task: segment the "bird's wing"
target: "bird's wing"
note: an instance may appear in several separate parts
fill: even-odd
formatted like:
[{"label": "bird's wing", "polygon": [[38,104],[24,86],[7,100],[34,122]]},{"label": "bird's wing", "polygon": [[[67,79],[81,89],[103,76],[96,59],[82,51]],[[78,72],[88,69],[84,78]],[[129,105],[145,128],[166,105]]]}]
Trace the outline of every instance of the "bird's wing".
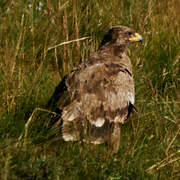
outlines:
[{"label": "bird's wing", "polygon": [[104,124],[106,120],[111,121],[123,123],[128,118],[129,108],[130,104],[134,104],[134,83],[132,75],[130,70],[125,66],[121,63],[105,62],[104,60],[88,64],[83,68],[82,68],[77,71],[73,75],[68,77],[66,82],[68,91],[71,95],[71,103],[66,106],[63,110],[62,117],[64,121],[72,121],[80,116],[85,116],[90,122],[92,124],[98,127],[100,127]]},{"label": "bird's wing", "polygon": [[73,92],[71,91],[72,89],[73,88],[69,88],[73,86],[74,78],[75,76],[78,72],[83,66],[83,64],[80,65],[72,70],[71,72],[66,75],[65,75],[56,88],[53,94],[49,100],[46,106],[50,109],[53,110],[55,110],[57,107],[62,110],[63,108],[72,102],[72,96]]}]

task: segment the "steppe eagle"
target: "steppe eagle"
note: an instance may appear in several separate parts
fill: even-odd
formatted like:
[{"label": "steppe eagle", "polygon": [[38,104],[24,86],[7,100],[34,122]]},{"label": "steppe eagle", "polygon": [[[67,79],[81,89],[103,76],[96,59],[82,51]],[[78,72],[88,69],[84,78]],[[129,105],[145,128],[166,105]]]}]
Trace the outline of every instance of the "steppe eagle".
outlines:
[{"label": "steppe eagle", "polygon": [[50,106],[57,107],[61,115],[59,119],[62,121],[62,136],[65,141],[84,141],[96,144],[107,142],[109,149],[112,153],[116,153],[118,151],[120,142],[120,127],[128,118],[131,112],[134,108],[134,84],[131,61],[126,54],[127,45],[133,42],[142,42],[142,37],[132,29],[124,26],[115,26],[110,29],[104,37],[98,50],[89,57],[86,61],[82,63],[63,78],[59,85],[57,87],[48,104]]}]

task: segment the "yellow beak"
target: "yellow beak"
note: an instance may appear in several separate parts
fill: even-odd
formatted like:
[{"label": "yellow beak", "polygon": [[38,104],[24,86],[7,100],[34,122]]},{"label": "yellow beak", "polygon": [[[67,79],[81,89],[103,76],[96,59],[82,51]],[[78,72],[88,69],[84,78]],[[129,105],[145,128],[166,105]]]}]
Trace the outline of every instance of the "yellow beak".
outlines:
[{"label": "yellow beak", "polygon": [[140,42],[142,42],[142,36],[137,33],[135,33],[135,36],[129,38],[129,41]]}]

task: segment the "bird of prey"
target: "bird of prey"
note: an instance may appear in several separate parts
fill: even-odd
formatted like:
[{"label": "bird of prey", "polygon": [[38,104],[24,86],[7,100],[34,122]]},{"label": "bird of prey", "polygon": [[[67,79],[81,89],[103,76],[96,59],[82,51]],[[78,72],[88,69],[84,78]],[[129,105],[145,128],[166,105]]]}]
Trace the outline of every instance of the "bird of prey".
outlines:
[{"label": "bird of prey", "polygon": [[110,152],[117,153],[120,145],[120,126],[125,123],[134,107],[134,101],[135,97],[134,90],[134,84],[131,61],[126,54],[126,50],[128,45],[133,42],[142,42],[142,37],[132,29],[124,26],[113,26],[104,37],[97,52],[94,53],[86,60],[64,77],[56,89],[49,102],[49,106],[57,107],[60,113],[60,117],[59,120],[62,121],[62,136],[65,141],[82,141],[98,144],[106,142],[108,145]]}]

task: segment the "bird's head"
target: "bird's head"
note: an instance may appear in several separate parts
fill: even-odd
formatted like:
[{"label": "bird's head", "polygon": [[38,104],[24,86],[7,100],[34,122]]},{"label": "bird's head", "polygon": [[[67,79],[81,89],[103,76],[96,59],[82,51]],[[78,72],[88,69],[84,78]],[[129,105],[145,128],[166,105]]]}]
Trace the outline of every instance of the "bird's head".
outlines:
[{"label": "bird's head", "polygon": [[137,33],[132,29],[124,26],[116,26],[112,27],[104,37],[102,41],[101,46],[102,46],[108,43],[113,44],[115,46],[121,46],[125,45],[125,46],[129,44],[129,43],[136,42],[142,42],[142,36]]}]

